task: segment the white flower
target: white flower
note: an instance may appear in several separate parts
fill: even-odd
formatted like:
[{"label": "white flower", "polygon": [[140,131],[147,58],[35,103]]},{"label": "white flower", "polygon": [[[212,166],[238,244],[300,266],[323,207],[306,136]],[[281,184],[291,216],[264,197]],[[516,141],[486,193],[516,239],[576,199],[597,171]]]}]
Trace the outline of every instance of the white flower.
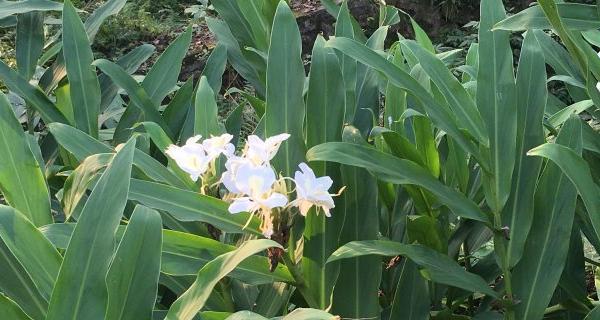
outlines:
[{"label": "white flower", "polygon": [[221,181],[228,191],[232,193],[239,194],[244,193],[238,189],[236,185],[234,180],[237,173],[237,169],[241,166],[245,164],[250,164],[250,162],[245,158],[233,155],[228,157],[228,158],[225,164],[226,170],[221,177]]},{"label": "white flower", "polygon": [[262,165],[267,163],[274,158],[280,147],[281,143],[288,139],[290,135],[286,133],[267,138],[264,141],[255,135],[250,135],[247,140],[246,146],[245,157],[250,161],[256,165]]},{"label": "white flower", "polygon": [[229,142],[234,138],[231,134],[226,133],[219,136],[214,136],[210,138],[203,141],[202,144],[209,157],[213,160],[217,158],[222,154],[228,157],[232,156],[235,150],[235,146]]},{"label": "white flower", "polygon": [[303,162],[299,165],[300,171],[296,171],[294,179],[296,183],[296,190],[297,198],[291,203],[299,208],[301,214],[305,217],[311,206],[321,207],[327,217],[330,217],[330,209],[335,207],[332,196],[328,191],[333,183],[332,179],[327,176],[317,178],[311,168]]},{"label": "white flower", "polygon": [[231,176],[230,182],[234,186],[229,186],[236,191],[229,191],[245,195],[235,199],[229,207],[229,212],[234,213],[245,212],[255,212],[264,209],[269,210],[278,207],[282,207],[286,205],[288,201],[286,196],[280,193],[273,192],[272,188],[276,181],[276,175],[272,168],[265,166],[255,166],[249,163],[244,163],[239,166],[236,171],[234,176]]},{"label": "white flower", "polygon": [[172,158],[182,170],[189,174],[192,180],[195,181],[207,171],[210,163],[210,159],[207,154],[203,146],[198,142],[201,138],[201,136],[195,136],[188,139],[185,145],[181,147],[174,145],[170,145],[165,152],[168,156]]}]

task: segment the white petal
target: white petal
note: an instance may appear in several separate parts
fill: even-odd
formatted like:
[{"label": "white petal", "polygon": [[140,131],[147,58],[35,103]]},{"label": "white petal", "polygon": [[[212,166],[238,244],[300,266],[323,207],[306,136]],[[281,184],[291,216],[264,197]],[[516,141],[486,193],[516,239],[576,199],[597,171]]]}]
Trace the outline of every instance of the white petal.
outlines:
[{"label": "white petal", "polygon": [[242,197],[234,200],[235,201],[229,205],[228,211],[233,214],[243,212],[251,212],[255,211],[256,207],[256,203],[251,200],[250,198],[246,197]]},{"label": "white petal", "polygon": [[261,201],[261,205],[262,205],[270,209],[278,207],[282,207],[286,205],[288,201],[287,197],[285,195],[278,193],[273,193],[265,200]]},{"label": "white petal", "polygon": [[189,144],[194,144],[198,142],[202,137],[201,135],[197,135],[192,137],[191,137],[186,140],[186,145]]},{"label": "white petal", "polygon": [[233,179],[232,173],[228,171],[227,171],[222,174],[221,181],[226,188],[230,193],[241,193],[241,192],[237,187]]},{"label": "white petal", "polygon": [[333,182],[333,180],[328,176],[324,176],[316,179],[316,185],[318,189],[324,191],[328,191],[331,186],[332,186]]}]

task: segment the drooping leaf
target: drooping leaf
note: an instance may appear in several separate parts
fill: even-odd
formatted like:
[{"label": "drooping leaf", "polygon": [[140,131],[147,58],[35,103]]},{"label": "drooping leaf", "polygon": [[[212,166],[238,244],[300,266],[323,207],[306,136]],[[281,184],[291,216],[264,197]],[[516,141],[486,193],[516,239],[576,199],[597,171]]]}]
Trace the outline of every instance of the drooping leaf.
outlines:
[{"label": "drooping leaf", "polygon": [[38,88],[30,84],[26,79],[21,76],[14,70],[9,67],[4,61],[0,60],[0,77],[3,81],[4,85],[17,94],[27,102],[27,105],[31,107],[38,112],[46,124],[54,122],[65,123],[65,124],[69,123],[65,117],[46,95]]},{"label": "drooping leaf", "polygon": [[58,2],[50,1],[28,0],[23,0],[21,1],[8,1],[0,2],[0,19],[2,19],[15,14],[19,14],[26,13],[34,11],[62,11],[63,4]]},{"label": "drooping leaf", "polygon": [[455,214],[467,218],[489,223],[489,219],[474,203],[458,192],[449,188],[441,183],[428,172],[417,164],[411,161],[394,157],[369,147],[344,143],[327,143],[311,148],[307,153],[307,159],[310,161],[330,161],[365,168],[377,176],[380,180],[398,184],[411,184],[421,186],[436,195],[441,202],[453,210]]},{"label": "drooping leaf", "polygon": [[[595,5],[588,5],[576,3],[557,3],[558,12],[562,21],[571,30],[585,30],[598,29],[600,25],[599,15]],[[539,5],[535,5],[500,21],[494,25],[494,29],[516,31],[521,31],[531,29],[551,29],[552,26],[546,17],[543,11]]]},{"label": "drooping leaf", "polygon": [[375,240],[371,241],[353,241],[341,247],[333,253],[328,262],[361,256],[370,255],[395,256],[402,255],[410,259],[422,268],[422,274],[432,281],[461,288],[473,292],[480,292],[495,297],[499,296],[496,292],[492,290],[482,278],[466,271],[454,261],[447,256],[420,245],[409,245],[391,241],[381,240]]},{"label": "drooping leaf", "polygon": [[[181,277],[195,275],[200,268],[218,256],[236,250],[235,246],[225,244],[215,240],[184,232],[162,229],[163,243],[161,261],[161,272],[167,275]],[[283,282],[292,283],[293,280],[289,271],[284,265],[279,264],[274,272],[270,272],[267,257],[257,255],[249,258],[238,265],[235,270],[230,273],[231,277],[252,285],[266,284],[274,282]],[[74,228],[73,223],[48,225],[40,228],[44,235],[59,249],[66,249]],[[117,239],[121,239],[126,226],[119,226],[117,233]]]},{"label": "drooping leaf", "polygon": [[50,201],[49,192],[42,169],[36,160],[29,146],[27,137],[14,113],[10,104],[4,94],[0,93],[0,151],[2,155],[0,159],[0,191],[3,195],[7,203],[24,214],[34,225],[41,226],[52,222],[52,216],[50,210]]},{"label": "drooping leaf", "polygon": [[[129,199],[137,201],[151,208],[168,212],[176,219],[182,221],[199,221],[209,223],[218,228],[226,232],[238,233],[247,232],[257,235],[263,234],[258,228],[260,224],[257,217],[250,217],[248,213],[233,214],[229,213],[227,203],[219,199],[199,194],[195,192],[181,189],[157,183],[133,179],[131,183],[129,194]],[[250,223],[245,227],[246,223],[250,218]]]},{"label": "drooping leaf", "polygon": [[167,315],[166,319],[171,320],[188,320],[193,319],[197,312],[201,310],[216,284],[236,267],[242,261],[252,255],[272,247],[283,248],[278,244],[271,240],[263,239],[258,240],[251,240],[244,243],[236,250],[222,255],[207,264],[199,271],[196,279],[192,286],[177,299],[171,306]]}]

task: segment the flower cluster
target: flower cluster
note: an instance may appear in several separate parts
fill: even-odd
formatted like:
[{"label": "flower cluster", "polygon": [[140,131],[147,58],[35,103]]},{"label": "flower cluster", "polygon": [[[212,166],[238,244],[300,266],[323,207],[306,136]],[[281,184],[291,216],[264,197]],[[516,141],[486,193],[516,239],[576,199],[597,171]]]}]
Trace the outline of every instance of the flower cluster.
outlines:
[{"label": "flower cluster", "polygon": [[[185,146],[170,145],[165,153],[173,159],[182,170],[189,174],[193,181],[197,181],[200,177],[204,188],[210,181],[216,181],[224,186],[228,193],[222,198],[230,201],[229,212],[233,214],[243,212],[248,212],[258,215],[262,220],[261,229],[265,237],[270,238],[274,232],[274,220],[282,212],[296,207],[302,216],[306,216],[312,206],[322,210],[326,216],[330,217],[330,210],[335,207],[332,195],[328,192],[334,182],[328,176],[316,177],[312,169],[304,163],[299,164],[299,171],[295,172],[294,178],[280,176],[275,171],[270,162],[278,152],[280,145],[286,141],[291,135],[283,133],[263,140],[257,136],[252,135],[247,138],[246,144],[241,155],[235,155],[235,148],[231,142],[232,136],[228,134],[209,138],[201,141],[202,136],[196,136],[187,140]],[[216,162],[223,155],[226,160],[225,169],[220,178],[216,179],[218,170]],[[295,199],[290,200],[290,195],[293,191],[288,191],[287,181],[292,181],[295,185]]]}]

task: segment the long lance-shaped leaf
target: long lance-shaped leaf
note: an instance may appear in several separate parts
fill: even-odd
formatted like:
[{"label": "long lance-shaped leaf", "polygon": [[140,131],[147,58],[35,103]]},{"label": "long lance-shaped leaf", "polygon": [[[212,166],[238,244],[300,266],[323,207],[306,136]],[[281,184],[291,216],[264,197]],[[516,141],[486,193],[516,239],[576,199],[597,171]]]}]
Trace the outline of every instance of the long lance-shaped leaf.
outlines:
[{"label": "long lance-shaped leaf", "polygon": [[483,0],[481,4],[481,21],[479,33],[479,67],[477,79],[477,105],[487,127],[490,141],[489,155],[490,173],[484,175],[484,189],[487,202],[495,214],[499,214],[508,199],[511,188],[511,181],[515,160],[516,123],[517,119],[515,92],[515,81],[513,69],[513,56],[509,41],[509,33],[505,31],[490,31],[495,23],[506,17],[503,5],[501,0]]},{"label": "long lance-shaped leaf", "polygon": [[[449,109],[436,101],[415,79],[402,69],[359,42],[350,39],[342,38],[335,38],[327,42],[327,46],[332,47],[353,58],[371,67],[384,74],[392,84],[404,89],[410,94],[419,99],[423,108],[431,118],[435,125],[446,132],[454,138],[464,150],[472,154],[478,159],[483,159],[475,146],[458,127]],[[486,162],[482,162],[482,166],[487,169]]]},{"label": "long lance-shaped leaf", "polygon": [[104,319],[108,295],[105,278],[108,271],[111,258],[114,253],[115,233],[120,221],[126,204],[130,181],[132,163],[135,147],[135,140],[130,140],[116,155],[93,189],[83,209],[68,246],[56,283],[50,302],[47,319]]},{"label": "long lance-shaped leaf", "polygon": [[[151,99],[148,92],[141,86],[120,66],[108,60],[101,59],[94,62],[94,63],[99,69],[110,77],[115,83],[126,91],[133,103],[144,115],[147,120],[154,122],[160,125],[167,134],[172,138],[173,136],[166,122],[163,118],[158,110],[158,106]],[[137,117],[131,125],[135,124],[138,119]]]},{"label": "long lance-shaped leaf", "polygon": [[7,203],[21,212],[38,227],[52,222],[49,192],[42,169],[36,160],[28,143],[28,138],[15,115],[9,102],[4,94],[0,93],[0,152],[2,156],[0,160],[0,190]]},{"label": "long lance-shaped leaf", "polygon": [[218,115],[218,107],[215,99],[215,95],[206,77],[204,75],[200,80],[195,98],[195,110],[194,114],[195,118],[194,125],[194,134],[208,138],[212,136],[220,135],[224,130],[223,126],[219,124]]},{"label": "long lance-shaped leaf", "polygon": [[106,319],[124,320],[147,319],[151,318],[152,312],[156,299],[161,261],[162,231],[162,224],[159,212],[141,206],[137,206],[125,231],[107,275],[106,282],[108,289],[108,303]]},{"label": "long lance-shaped leaf", "polygon": [[[338,52],[338,57],[342,71],[346,94],[345,100],[346,106],[345,120],[348,122],[353,121],[356,107],[356,94],[357,72],[357,61],[351,57]],[[351,39],[355,39],[352,21],[353,20],[348,7],[348,1],[343,1],[336,15],[336,22],[335,37],[343,37]]]},{"label": "long lance-shaped leaf", "polygon": [[[382,263],[379,257],[373,256],[369,257],[358,257],[340,262],[339,276],[334,290],[332,311],[344,317],[357,319],[379,317],[379,302],[376,298],[381,280]],[[347,187],[343,195],[343,203],[336,202],[344,206],[337,214],[343,214],[345,219],[339,241],[340,245],[355,240],[372,240],[377,239],[379,230],[379,216],[364,214],[366,212],[378,212],[376,179],[365,169],[345,165],[341,165],[342,183]],[[342,140],[354,143],[365,143],[360,131],[352,127],[345,127]]]},{"label": "long lance-shaped leaf", "polygon": [[36,69],[38,60],[42,54],[44,43],[44,14],[41,12],[30,12],[18,15],[16,42],[16,52],[17,68],[20,74],[26,79],[31,79]]},{"label": "long lance-shaped leaf", "polygon": [[96,138],[98,134],[98,115],[100,107],[101,98],[100,87],[95,69],[92,65],[93,59],[93,53],[83,24],[70,1],[65,1],[65,6],[63,12],[63,33],[62,37],[63,45],[63,53],[70,86],[71,100],[74,106],[73,111],[76,127]]},{"label": "long lance-shaped leaf", "polygon": [[600,236],[600,187],[594,182],[590,167],[586,161],[572,149],[562,145],[548,143],[535,148],[529,151],[527,155],[547,158],[560,167],[563,172],[575,186],[585,205],[596,234]]},{"label": "long lance-shaped leaf", "polygon": [[[116,14],[124,7],[126,0],[107,0],[91,14],[89,16],[84,23],[84,27],[91,44],[92,43],[102,23],[109,17]],[[39,82],[40,86],[47,92],[49,92],[58,85],[61,80],[66,76],[66,71],[64,57],[61,53],[57,57],[54,63],[42,76]],[[63,46],[62,41],[56,43],[42,56],[41,61],[47,61],[56,55],[60,53]]]},{"label": "long lance-shaped leaf", "polygon": [[227,50],[228,59],[234,69],[255,88],[256,91],[259,96],[264,97],[265,93],[265,87],[264,74],[261,74],[244,56],[240,46],[226,22],[215,18],[207,17],[206,20],[208,27],[218,40],[220,45],[224,46]]},{"label": "long lance-shaped leaf", "polygon": [[412,40],[402,42],[408,47],[419,61],[421,66],[440,90],[453,111],[456,115],[461,127],[469,131],[482,145],[487,146],[489,143],[488,135],[483,121],[474,101],[469,95],[462,85],[452,74],[442,61],[434,55],[434,53],[429,52]]},{"label": "long lance-shaped leaf", "polygon": [[273,160],[274,167],[284,175],[289,176],[293,173],[294,167],[304,159],[303,124],[305,109],[303,94],[305,75],[301,56],[302,52],[302,46],[300,34],[294,15],[286,2],[282,1],[278,5],[273,24],[267,67],[267,85],[265,123],[265,136],[271,136],[283,133],[287,133],[292,136],[282,145],[277,155]]},{"label": "long lance-shaped leaf", "polygon": [[201,310],[212,291],[219,281],[233,271],[238,264],[247,258],[257,253],[272,247],[283,248],[279,244],[271,240],[263,239],[258,240],[251,240],[244,243],[237,250],[221,255],[203,267],[198,273],[196,280],[189,289],[185,292],[172,304],[166,319],[169,320],[191,320]]},{"label": "long lance-shaped leaf", "polygon": [[[560,16],[566,27],[571,30],[587,30],[598,29],[600,26],[600,21],[599,14],[595,5],[589,5],[574,3],[557,3],[556,5]],[[537,5],[526,9],[501,21],[494,25],[494,29],[514,31],[522,31],[532,29],[551,29],[552,26],[546,17],[541,7]]]},{"label": "long lance-shaped leaf", "polygon": [[[235,246],[225,244],[212,239],[188,233],[163,229],[163,241],[161,263],[161,272],[167,275],[176,276],[185,276],[196,275],[199,269],[218,256],[236,249]],[[257,255],[249,258],[240,264],[235,270],[230,273],[231,277],[253,285],[265,284],[275,282],[294,283],[289,271],[285,265],[279,264],[274,272],[270,272],[267,257]],[[75,226],[73,223],[58,223],[40,227],[41,232],[58,248],[62,250],[66,248]],[[119,226],[117,233],[117,239],[121,238],[125,230],[125,226]]]},{"label": "long lance-shaped leaf", "polygon": [[[513,270],[512,284],[515,297],[521,302],[515,306],[515,315],[517,319],[541,319],[559,282],[568,253],[570,239],[576,204],[577,191],[566,175],[561,172],[560,168],[552,163],[548,163],[545,168],[536,189],[534,207],[533,223],[521,259]],[[581,121],[573,118],[567,122],[561,131],[556,142],[581,152]]]},{"label": "long lance-shaped leaf", "polygon": [[27,13],[33,11],[61,11],[63,6],[62,3],[51,1],[27,0],[21,1],[6,1],[0,4],[0,19],[2,19],[12,15],[17,14]]},{"label": "long lance-shaped leaf", "polygon": [[[115,151],[110,147],[95,139],[81,131],[71,126],[55,123],[49,125],[50,131],[61,146],[74,155],[78,161],[82,161],[89,156],[100,153],[110,153]],[[165,183],[182,188],[187,188],[189,184],[182,180],[156,160],[141,150],[136,149],[134,153],[134,165],[144,172],[152,180]]]},{"label": "long lance-shaped leaf", "polygon": [[333,142],[324,144],[311,148],[307,153],[307,159],[310,161],[330,161],[364,168],[368,170],[381,180],[397,184],[412,184],[420,186],[426,189],[438,197],[439,201],[450,208],[456,215],[488,223],[490,222],[488,216],[481,211],[473,202],[469,200],[462,194],[444,185],[431,175],[428,171],[412,161],[401,159],[374,149],[374,148],[346,143],[337,143]]},{"label": "long lance-shaped leaf", "polygon": [[537,180],[542,164],[541,159],[533,159],[526,156],[527,150],[544,143],[543,118],[548,93],[545,81],[546,77],[546,72],[543,53],[536,38],[533,33],[527,33],[523,42],[517,77],[517,149],[515,166],[510,197],[502,213],[503,225],[509,226],[510,234],[507,246],[510,267],[514,266],[520,258],[527,238],[533,216],[533,200]]},{"label": "long lance-shaped leaf", "polygon": [[[325,39],[319,35],[313,47],[308,91],[307,96],[306,141],[307,145],[311,146],[330,141],[341,141],[345,107],[345,89],[341,69],[334,51],[330,48],[325,48]],[[304,246],[302,262],[302,267],[307,285],[318,303],[318,307],[324,309],[329,306],[331,294],[337,277],[339,265],[335,264],[326,265],[326,258],[336,249],[344,221],[343,206],[338,202],[331,218],[327,218],[323,213],[312,212],[307,215],[304,233]],[[314,163],[312,167],[318,176],[329,175],[337,184],[333,186],[333,190],[341,187],[341,178],[338,164]]]},{"label": "long lance-shaped leaf", "polygon": [[341,247],[329,258],[328,262],[344,259],[368,255],[396,256],[399,255],[405,256],[424,269],[421,273],[432,281],[452,286],[474,292],[480,292],[496,298],[498,294],[490,288],[484,280],[479,276],[466,271],[452,259],[445,255],[441,254],[434,250],[420,245],[409,245],[391,241],[377,240],[371,241],[353,241]]},{"label": "long lance-shaped leaf", "polygon": [[419,272],[418,267],[415,263],[405,258],[400,267],[398,281],[395,292],[390,315],[390,319],[424,320],[429,318],[430,309],[429,296],[429,287],[426,279],[421,276]]},{"label": "long lance-shaped leaf", "polygon": [[17,94],[26,101],[28,105],[38,112],[45,123],[59,122],[60,123],[69,123],[67,119],[47,96],[38,88],[32,85],[24,78],[11,68],[7,64],[0,60],[0,78],[9,89]]},{"label": "long lance-shaped leaf", "polygon": [[50,299],[52,291],[62,260],[62,258],[58,252],[46,238],[36,228],[26,217],[16,210],[10,207],[4,206],[0,206],[0,237],[2,241],[20,263],[45,299]]},{"label": "long lance-shaped leaf", "polygon": [[0,293],[0,312],[6,319],[21,320],[31,320],[31,318],[25,314],[23,310],[13,301],[4,295]]},{"label": "long lance-shaped leaf", "polygon": [[[139,101],[131,97],[132,93],[126,88],[118,84],[128,92],[136,108],[128,107],[122,116],[116,129],[113,139],[115,143],[124,142],[131,134],[130,128],[142,120],[142,115],[144,115],[146,121],[152,121],[159,124],[164,128],[163,124],[154,117],[149,115],[149,109],[153,109],[157,111],[162,101],[171,90],[175,87],[180,71],[183,60],[187,52],[192,36],[192,29],[190,27],[174,41],[170,45],[161,55],[145,77],[141,85],[141,89],[146,92],[148,99],[144,98],[145,101]],[[116,84],[118,82],[113,78]]]},{"label": "long lance-shaped leaf", "polygon": [[129,199],[137,201],[149,207],[168,212],[176,219],[180,221],[199,221],[209,223],[218,228],[226,232],[238,233],[247,232],[257,235],[263,234],[258,228],[260,224],[258,218],[253,217],[246,213],[234,214],[229,213],[227,203],[219,199],[199,194],[196,192],[180,189],[162,184],[133,179],[129,193]]},{"label": "long lance-shaped leaf", "polygon": [[[142,63],[144,63],[155,51],[155,46],[148,44],[142,44],[119,58],[116,63],[125,69],[130,74],[138,70]],[[108,76],[103,74],[98,77],[102,93],[101,97],[100,112],[104,112],[111,102],[112,103],[119,90],[118,86],[114,84]]]},{"label": "long lance-shaped leaf", "polygon": [[34,319],[45,319],[48,305],[47,301],[42,295],[27,272],[5,244],[0,241],[0,291],[18,304],[27,315]]}]

